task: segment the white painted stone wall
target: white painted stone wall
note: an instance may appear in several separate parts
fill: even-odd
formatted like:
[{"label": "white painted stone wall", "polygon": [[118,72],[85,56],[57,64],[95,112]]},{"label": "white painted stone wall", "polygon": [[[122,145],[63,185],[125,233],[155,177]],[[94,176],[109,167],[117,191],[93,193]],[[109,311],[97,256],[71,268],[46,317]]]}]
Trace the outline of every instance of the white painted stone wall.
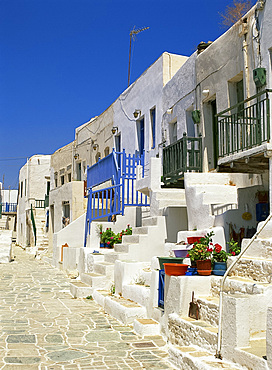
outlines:
[{"label": "white painted stone wall", "polygon": [[33,155],[20,170],[19,175],[19,181],[20,187],[18,197],[17,220],[17,242],[20,246],[24,247],[30,244],[33,245],[33,233],[30,218],[30,213],[31,203],[34,209],[35,207],[35,200],[44,200],[47,190],[47,183],[50,178],[50,155]]},{"label": "white painted stone wall", "polygon": [[2,189],[1,191],[2,203],[17,203],[18,191],[17,189]]},{"label": "white painted stone wall", "polygon": [[[51,227],[51,231],[57,232],[61,230],[64,226],[62,221],[63,215],[63,202],[69,202],[70,208],[70,224],[79,217],[86,211],[87,203],[87,198],[84,198],[84,186],[83,181],[74,181],[65,184],[59,188],[51,190],[49,195],[50,213],[52,212],[52,206],[54,209],[54,224],[52,229]],[[52,215],[51,217],[51,223],[53,220]]]},{"label": "white painted stone wall", "polygon": [[266,341],[267,357],[268,365],[269,369],[272,369],[272,307],[269,307],[267,311],[267,324]]},{"label": "white painted stone wall", "polygon": [[7,263],[11,261],[12,255],[12,231],[10,230],[0,230],[0,264],[3,263]]},{"label": "white painted stone wall", "polygon": [[[133,153],[139,149],[137,134],[137,120],[144,118],[145,122],[145,142],[146,166],[148,169],[149,158],[155,156],[158,152],[158,146],[161,142],[162,99],[163,86],[171,79],[183,63],[186,61],[187,57],[167,53],[163,53],[140,77],[123,92],[113,104],[114,114],[114,123],[118,128],[118,133],[121,134],[121,147],[125,149],[127,153]],[[151,121],[150,110],[156,107],[156,131],[155,148],[152,149]],[[135,110],[140,110],[141,114],[136,120],[133,114]]]}]

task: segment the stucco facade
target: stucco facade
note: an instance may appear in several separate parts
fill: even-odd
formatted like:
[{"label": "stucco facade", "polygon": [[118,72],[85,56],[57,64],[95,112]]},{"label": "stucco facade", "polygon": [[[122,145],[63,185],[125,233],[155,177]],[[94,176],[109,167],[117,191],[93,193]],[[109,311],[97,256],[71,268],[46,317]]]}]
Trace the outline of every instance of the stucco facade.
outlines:
[{"label": "stucco facade", "polygon": [[21,169],[19,175],[18,207],[17,208],[17,242],[20,246],[25,247],[29,246],[33,247],[35,243],[34,237],[33,226],[31,220],[31,205],[32,207],[36,226],[37,246],[43,242],[43,238],[46,233],[46,211],[44,208],[44,203],[45,197],[48,193],[50,181],[50,155],[33,155]]}]

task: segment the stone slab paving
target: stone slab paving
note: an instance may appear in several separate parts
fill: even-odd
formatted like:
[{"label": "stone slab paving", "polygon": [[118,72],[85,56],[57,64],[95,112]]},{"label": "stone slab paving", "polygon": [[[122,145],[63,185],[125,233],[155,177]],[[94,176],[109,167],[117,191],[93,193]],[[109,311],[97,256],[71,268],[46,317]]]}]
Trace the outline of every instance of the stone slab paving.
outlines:
[{"label": "stone slab paving", "polygon": [[131,326],[125,326],[104,312],[100,306],[90,299],[73,299],[69,291],[69,280],[64,273],[45,262],[36,259],[18,247],[14,247],[15,261],[8,264],[0,264],[0,369],[19,370],[97,369],[173,369],[172,365],[167,361],[167,350],[165,342],[161,336],[150,336],[142,338],[135,334]]}]

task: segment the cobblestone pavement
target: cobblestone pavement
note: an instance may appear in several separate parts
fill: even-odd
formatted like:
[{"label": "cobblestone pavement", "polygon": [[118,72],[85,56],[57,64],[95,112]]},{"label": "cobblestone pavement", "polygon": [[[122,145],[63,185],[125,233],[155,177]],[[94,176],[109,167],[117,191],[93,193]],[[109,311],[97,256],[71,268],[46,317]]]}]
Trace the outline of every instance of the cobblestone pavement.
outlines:
[{"label": "cobblestone pavement", "polygon": [[87,299],[73,299],[69,292],[69,280],[65,274],[42,261],[37,260],[18,247],[15,247],[16,260],[8,264],[0,264],[0,330],[0,369],[24,369],[28,370],[37,369],[143,369],[173,369],[167,361],[167,353],[164,340],[159,336],[140,338],[133,332],[132,327],[123,325],[107,314],[94,301]]}]

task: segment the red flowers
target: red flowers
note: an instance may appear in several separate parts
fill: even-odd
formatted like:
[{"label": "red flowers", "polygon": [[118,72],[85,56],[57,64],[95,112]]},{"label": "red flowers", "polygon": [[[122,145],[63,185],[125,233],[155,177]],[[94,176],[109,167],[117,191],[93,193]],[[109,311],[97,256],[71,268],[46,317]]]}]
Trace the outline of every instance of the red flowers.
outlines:
[{"label": "red flowers", "polygon": [[214,247],[214,249],[216,253],[220,253],[222,249],[222,248],[217,242]]},{"label": "red flowers", "polygon": [[231,253],[234,257],[236,254],[233,250]]}]

